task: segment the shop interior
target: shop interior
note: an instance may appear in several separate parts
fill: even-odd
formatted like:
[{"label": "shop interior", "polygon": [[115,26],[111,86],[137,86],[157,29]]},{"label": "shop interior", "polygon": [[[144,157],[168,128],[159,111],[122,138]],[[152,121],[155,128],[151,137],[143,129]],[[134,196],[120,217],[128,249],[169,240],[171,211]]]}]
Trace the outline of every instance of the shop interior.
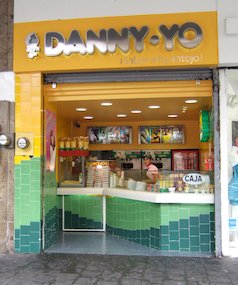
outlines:
[{"label": "shop interior", "polygon": [[[142,181],[145,177],[141,176],[145,170],[143,159],[144,154],[152,154],[153,162],[161,172],[181,170],[173,161],[173,154],[176,158],[176,152],[182,153],[191,152],[196,156],[196,166],[187,161],[186,169],[213,172],[213,144],[212,135],[205,141],[200,141],[201,123],[201,111],[208,111],[211,120],[213,111],[212,80],[194,80],[192,81],[123,82],[93,83],[53,83],[44,85],[44,109],[56,113],[56,149],[55,172],[58,185],[65,187],[64,182],[73,180],[80,181],[80,187],[87,187],[87,177],[79,178],[76,170],[76,179],[73,174],[69,177],[65,176],[66,171],[63,165],[65,160],[70,159],[70,164],[75,168],[78,161],[85,164],[85,173],[90,172],[86,165],[92,161],[116,161],[116,166],[124,173],[124,177]],[[159,255],[158,251],[111,236],[103,232],[97,233],[93,231],[67,232],[60,231],[57,243],[46,250],[50,252],[62,252],[112,254],[128,254],[149,255]],[[166,134],[161,134],[159,140],[142,141],[142,132],[147,128],[153,133],[152,127],[170,128],[171,127],[181,127],[183,136],[182,141],[166,141]],[[62,158],[59,152],[62,142],[71,141],[75,141],[76,145],[79,137],[87,139],[86,147],[89,153],[83,159],[78,157]],[[114,132],[118,128],[128,127],[129,137],[125,142],[103,140],[98,133],[100,129],[110,129]],[[110,176],[108,181],[110,185]]]}]

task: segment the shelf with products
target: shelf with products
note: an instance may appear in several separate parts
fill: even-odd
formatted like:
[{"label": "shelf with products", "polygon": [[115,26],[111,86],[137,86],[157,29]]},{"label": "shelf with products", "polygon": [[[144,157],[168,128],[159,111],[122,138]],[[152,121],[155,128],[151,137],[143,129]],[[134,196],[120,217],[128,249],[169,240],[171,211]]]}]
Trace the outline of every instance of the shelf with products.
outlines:
[{"label": "shelf with products", "polygon": [[59,150],[58,155],[62,157],[71,156],[85,156],[83,157],[89,156],[89,151],[87,150]]}]

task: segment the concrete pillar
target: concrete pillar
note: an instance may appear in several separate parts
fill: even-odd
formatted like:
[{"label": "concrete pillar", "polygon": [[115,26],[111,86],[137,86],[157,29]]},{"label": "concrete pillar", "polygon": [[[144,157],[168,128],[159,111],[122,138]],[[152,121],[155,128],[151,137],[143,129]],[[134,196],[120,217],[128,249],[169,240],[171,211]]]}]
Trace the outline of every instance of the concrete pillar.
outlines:
[{"label": "concrete pillar", "polygon": [[[0,149],[0,253],[9,253],[13,252],[13,248],[14,226],[13,222],[14,220],[14,181],[13,177],[14,161],[14,149],[9,149],[2,147]],[[7,101],[0,101],[0,133],[14,133],[14,103]]]},{"label": "concrete pillar", "polygon": [[13,67],[13,20],[14,4],[14,0],[0,0],[0,17],[1,21],[0,30],[0,72],[3,71],[12,71]]},{"label": "concrete pillar", "polygon": [[[8,75],[6,71],[13,71],[13,22],[14,0],[0,0],[0,17],[1,21],[0,30],[0,133],[14,133],[14,107],[15,105],[13,97],[14,87],[14,81],[12,72]],[[14,161],[14,150],[12,149],[1,148],[0,151],[0,253],[9,253],[13,252],[13,246],[14,226],[13,222],[14,210],[14,181],[13,177]]]}]

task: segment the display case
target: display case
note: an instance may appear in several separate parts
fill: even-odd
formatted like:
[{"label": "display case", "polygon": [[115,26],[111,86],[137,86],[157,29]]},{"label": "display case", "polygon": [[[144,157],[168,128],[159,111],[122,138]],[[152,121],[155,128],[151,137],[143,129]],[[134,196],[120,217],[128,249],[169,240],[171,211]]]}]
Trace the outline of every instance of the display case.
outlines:
[{"label": "display case", "polygon": [[88,156],[89,152],[86,150],[59,150],[59,160],[58,158],[59,164],[59,187],[85,187],[86,185],[86,157]]},{"label": "display case", "polygon": [[111,186],[111,182],[109,187],[116,188],[122,188],[130,190],[144,191],[155,192],[166,192],[189,193],[214,193],[214,172],[196,171],[188,171],[190,170],[182,171],[158,171],[157,180],[152,182],[146,175],[146,170],[126,170],[122,172],[121,177],[117,177],[115,186]]}]

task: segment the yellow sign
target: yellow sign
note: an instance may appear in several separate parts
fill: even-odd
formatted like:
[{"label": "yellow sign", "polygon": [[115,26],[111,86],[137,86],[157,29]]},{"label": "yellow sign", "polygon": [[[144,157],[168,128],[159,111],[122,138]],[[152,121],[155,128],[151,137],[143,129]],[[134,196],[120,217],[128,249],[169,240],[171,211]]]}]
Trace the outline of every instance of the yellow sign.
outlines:
[{"label": "yellow sign", "polygon": [[113,17],[86,19],[63,20],[27,23],[18,23],[14,25],[14,72],[26,72],[39,71],[43,72],[58,71],[78,71],[124,69],[151,68],[201,67],[209,67],[218,65],[217,16],[216,12],[188,13]]}]

